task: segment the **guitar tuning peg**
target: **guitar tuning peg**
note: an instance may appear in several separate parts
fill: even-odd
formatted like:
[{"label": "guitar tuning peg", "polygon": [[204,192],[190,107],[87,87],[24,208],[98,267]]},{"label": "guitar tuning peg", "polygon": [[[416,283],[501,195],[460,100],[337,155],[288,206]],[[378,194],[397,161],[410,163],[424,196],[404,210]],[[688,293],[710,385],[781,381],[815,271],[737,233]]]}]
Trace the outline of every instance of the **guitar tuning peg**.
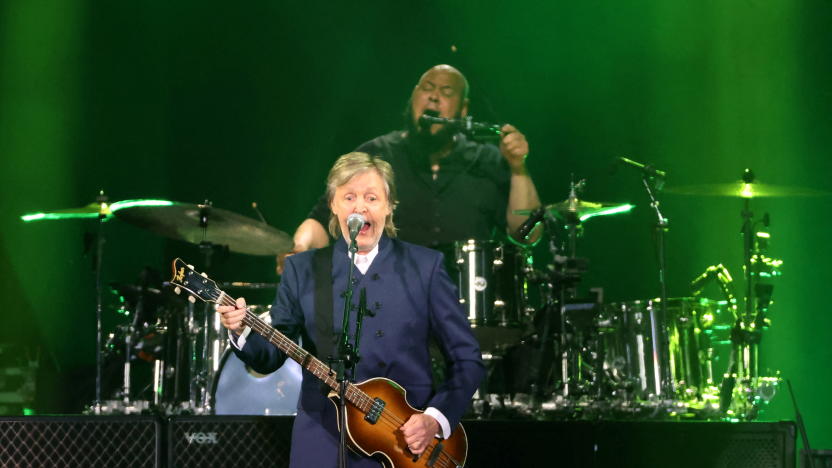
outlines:
[{"label": "guitar tuning peg", "polygon": [[193,296],[188,296],[188,301],[193,304],[195,304],[196,300]]},{"label": "guitar tuning peg", "polygon": [[202,275],[200,276],[204,276],[202,277],[206,278],[208,277],[206,273],[204,272],[200,274]]},{"label": "guitar tuning peg", "polygon": [[190,264],[187,265],[187,266],[189,269],[194,270],[194,266]]},{"label": "guitar tuning peg", "polygon": [[178,295],[181,294],[181,288],[177,286],[177,287],[174,288],[175,295],[176,294]]}]

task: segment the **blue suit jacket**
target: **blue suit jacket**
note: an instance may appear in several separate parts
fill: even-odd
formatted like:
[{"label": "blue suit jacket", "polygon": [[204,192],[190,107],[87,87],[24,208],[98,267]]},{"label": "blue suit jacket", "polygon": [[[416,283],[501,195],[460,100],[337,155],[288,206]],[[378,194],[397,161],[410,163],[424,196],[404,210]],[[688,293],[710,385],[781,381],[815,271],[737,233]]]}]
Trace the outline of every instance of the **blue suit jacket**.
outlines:
[{"label": "blue suit jacket", "polygon": [[[459,422],[484,374],[480,350],[458,299],[457,291],[444,268],[440,252],[381,236],[378,254],[364,276],[356,269],[353,303],[357,304],[360,290],[366,288],[367,305],[376,315],[364,317],[360,342],[361,359],[356,369],[355,382],[378,376],[390,378],[406,389],[408,402],[416,408],[435,407],[445,415],[453,428]],[[318,380],[305,370],[293,433],[292,466],[336,466],[338,439],[334,407],[321,390]],[[285,269],[271,313],[273,324],[292,339],[303,336],[305,348],[316,343],[313,250],[287,257]],[[261,373],[274,372],[283,362],[286,356],[260,336],[251,333],[242,350],[234,350],[240,358]],[[332,328],[334,336],[340,333],[344,304],[341,293],[345,290],[349,265],[346,243],[340,238],[334,245],[332,262],[333,294]],[[446,381],[434,390],[428,340],[434,335],[449,362]],[[328,346],[317,346],[320,359],[325,360],[330,350]],[[378,466],[353,456],[353,466]],[[350,333],[354,332],[355,313],[351,313]]]}]

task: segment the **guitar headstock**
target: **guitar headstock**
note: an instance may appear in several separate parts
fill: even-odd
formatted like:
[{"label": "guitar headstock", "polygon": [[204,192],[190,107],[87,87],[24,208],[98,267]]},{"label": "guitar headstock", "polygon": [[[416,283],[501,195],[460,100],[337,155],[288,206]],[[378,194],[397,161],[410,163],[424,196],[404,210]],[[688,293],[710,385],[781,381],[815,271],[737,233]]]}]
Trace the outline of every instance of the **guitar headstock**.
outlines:
[{"label": "guitar headstock", "polygon": [[175,285],[174,292],[180,295],[183,289],[189,294],[188,301],[195,302],[194,298],[207,302],[217,303],[223,292],[217,285],[216,282],[208,278],[206,274],[197,272],[192,265],[186,264],[181,258],[176,258],[173,262],[172,266],[173,270],[173,276],[169,283]]}]

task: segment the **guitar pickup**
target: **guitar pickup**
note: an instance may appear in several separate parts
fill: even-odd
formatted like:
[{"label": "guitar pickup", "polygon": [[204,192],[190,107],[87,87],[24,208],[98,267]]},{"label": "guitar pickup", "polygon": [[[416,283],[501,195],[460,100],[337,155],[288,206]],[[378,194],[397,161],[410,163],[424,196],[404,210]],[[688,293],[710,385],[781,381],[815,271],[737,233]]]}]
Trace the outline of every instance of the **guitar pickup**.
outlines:
[{"label": "guitar pickup", "polygon": [[374,425],[378,420],[386,404],[382,399],[376,397],[373,402],[370,408],[365,415],[364,419]]},{"label": "guitar pickup", "polygon": [[440,440],[434,448],[427,461],[425,466],[432,467],[437,460],[443,449],[443,445]]}]

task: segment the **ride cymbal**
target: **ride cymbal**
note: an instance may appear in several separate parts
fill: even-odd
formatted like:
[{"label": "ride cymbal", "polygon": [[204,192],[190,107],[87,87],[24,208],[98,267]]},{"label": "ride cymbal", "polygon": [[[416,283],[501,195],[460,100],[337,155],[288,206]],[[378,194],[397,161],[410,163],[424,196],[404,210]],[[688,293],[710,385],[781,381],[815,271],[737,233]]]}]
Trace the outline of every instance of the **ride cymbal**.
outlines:
[{"label": "ride cymbal", "polygon": [[756,183],[749,183],[741,181],[726,183],[702,184],[666,187],[664,191],[671,194],[695,196],[708,196],[742,198],[766,198],[830,196],[832,192],[804,187],[775,185]]},{"label": "ride cymbal", "polygon": [[[569,222],[582,222],[593,217],[610,215],[628,212],[634,208],[634,205],[617,203],[591,202],[582,200],[575,198],[571,198],[557,203],[546,205],[545,209],[555,216],[562,220]],[[529,209],[525,210],[516,210],[512,213],[519,215],[530,215],[534,210]]]},{"label": "ride cymbal", "polygon": [[116,217],[136,226],[166,237],[195,244],[206,242],[218,245],[227,245],[230,251],[252,255],[276,255],[290,251],[293,247],[293,241],[289,235],[263,222],[208,205],[199,205],[174,202],[158,206],[143,206],[139,205],[113,210]]}]

